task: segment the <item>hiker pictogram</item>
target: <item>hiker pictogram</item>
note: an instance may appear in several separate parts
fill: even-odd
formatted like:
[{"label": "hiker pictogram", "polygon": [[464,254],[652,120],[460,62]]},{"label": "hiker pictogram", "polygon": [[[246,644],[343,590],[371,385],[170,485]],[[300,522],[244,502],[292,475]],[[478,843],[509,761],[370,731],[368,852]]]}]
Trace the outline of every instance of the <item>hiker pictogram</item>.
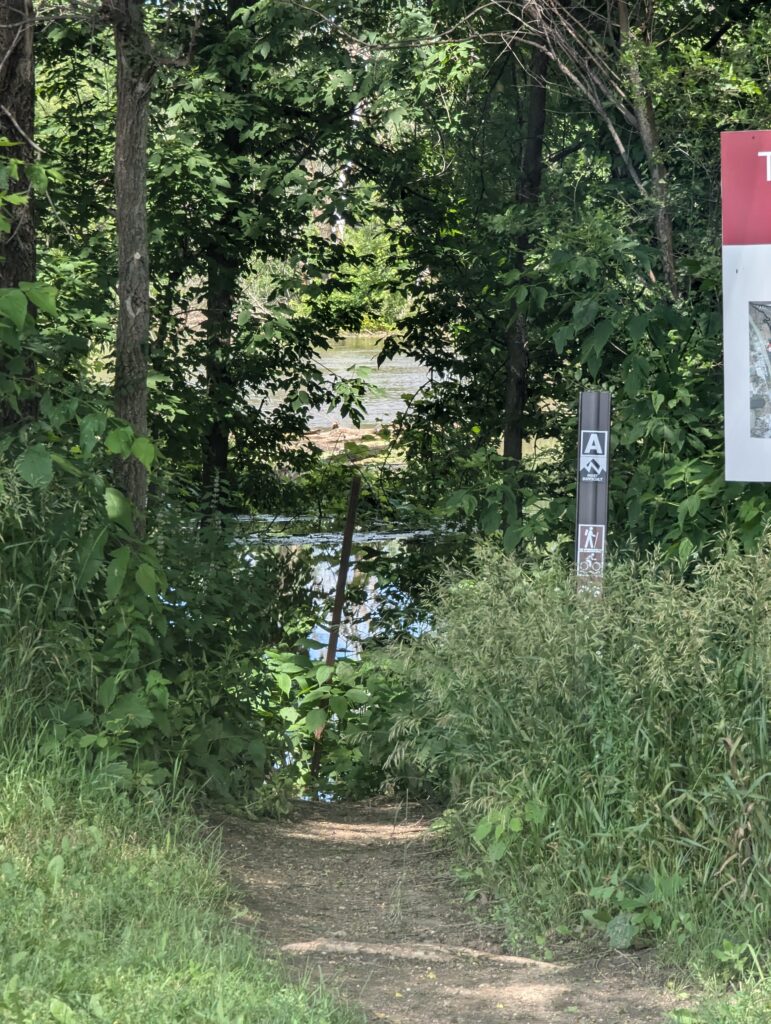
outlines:
[{"label": "hiker pictogram", "polygon": [[605,526],[597,524],[580,524],[578,528],[578,541],[577,566],[579,575],[601,575],[604,567],[605,535]]}]

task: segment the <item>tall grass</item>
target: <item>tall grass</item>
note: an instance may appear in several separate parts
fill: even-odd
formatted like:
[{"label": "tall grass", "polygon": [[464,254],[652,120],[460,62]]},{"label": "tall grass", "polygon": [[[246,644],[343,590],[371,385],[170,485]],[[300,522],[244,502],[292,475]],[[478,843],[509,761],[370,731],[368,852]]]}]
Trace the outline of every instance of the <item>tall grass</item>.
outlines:
[{"label": "tall grass", "polygon": [[602,599],[577,594],[569,571],[560,563],[530,566],[485,549],[470,570],[450,578],[436,610],[438,628],[397,660],[399,682],[416,696],[411,712],[397,720],[395,761],[417,763],[445,788],[452,806],[447,818],[470,886],[493,887],[509,909],[512,929],[591,926],[605,931],[610,944],[621,947],[653,937],[672,953],[729,976],[763,968],[771,919],[771,856],[768,704],[771,693],[771,544],[767,541],[755,555],[728,555],[685,576],[655,562],[618,564],[608,575]]}]

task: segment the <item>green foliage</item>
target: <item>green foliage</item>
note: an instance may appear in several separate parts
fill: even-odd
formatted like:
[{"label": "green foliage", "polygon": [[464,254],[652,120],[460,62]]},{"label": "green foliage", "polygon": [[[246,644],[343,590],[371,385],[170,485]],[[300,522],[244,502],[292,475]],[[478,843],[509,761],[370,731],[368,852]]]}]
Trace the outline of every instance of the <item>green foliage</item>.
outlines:
[{"label": "green foliage", "polygon": [[231,895],[222,881],[216,841],[204,838],[183,794],[172,789],[132,800],[115,784],[120,781],[102,766],[90,767],[83,757],[53,744],[45,754],[29,729],[29,709],[17,710],[26,700],[26,678],[3,673],[4,690],[0,713],[0,1019],[11,1024],[121,1020],[128,1024],[181,1024],[197,1017],[226,1024],[263,1019],[280,1024],[348,1024],[358,1017],[337,1007],[321,989],[291,984],[279,969],[257,954],[254,937],[236,924]]},{"label": "green foliage", "polygon": [[767,981],[756,983],[751,982],[741,987],[738,993],[728,998],[722,997],[713,997],[698,1009],[677,1011],[670,1016],[671,1024],[765,1024],[771,1015],[771,989]]},{"label": "green foliage", "polygon": [[713,975],[728,977],[756,969],[768,925],[769,791],[767,734],[769,659],[767,631],[771,542],[767,537],[755,555],[739,555],[732,543],[716,563],[693,565],[684,573],[657,560],[617,563],[606,580],[601,600],[577,593],[570,573],[560,562],[526,565],[486,550],[479,553],[471,571],[455,573],[440,594],[434,629],[392,663],[392,688],[413,698],[393,723],[394,763],[414,763],[451,802],[446,825],[470,889],[493,888],[508,909],[509,920],[540,934],[559,926],[598,928],[616,948],[654,939],[677,958],[689,957]]},{"label": "green foliage", "polygon": [[[350,741],[350,730],[367,717],[371,695],[363,685],[357,665],[342,658],[332,667],[311,658],[308,653],[276,649],[265,652],[265,661],[274,689],[271,708],[276,716],[274,728],[281,727],[287,746],[285,757],[286,767],[278,769],[284,780],[291,778],[295,792],[323,790],[326,795],[350,791],[349,778],[364,755],[358,745]],[[321,751],[318,776],[315,780],[311,774],[311,763],[317,740]]]},{"label": "green foliage", "polygon": [[342,238],[348,258],[336,271],[335,290],[330,297],[331,307],[347,311],[358,323],[356,330],[366,332],[394,331],[398,321],[407,314],[404,296],[400,293],[404,290],[403,277],[405,267],[396,243],[398,234],[394,225],[387,226],[374,220],[357,227],[347,227]]}]

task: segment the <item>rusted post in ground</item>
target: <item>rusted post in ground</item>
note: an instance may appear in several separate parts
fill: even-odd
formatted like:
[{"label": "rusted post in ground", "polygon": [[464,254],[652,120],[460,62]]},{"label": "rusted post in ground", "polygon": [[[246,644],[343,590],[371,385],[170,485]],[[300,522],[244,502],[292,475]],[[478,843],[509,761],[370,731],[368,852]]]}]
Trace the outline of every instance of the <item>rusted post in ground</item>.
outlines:
[{"label": "rusted post in ground", "polygon": [[[344,527],[339,569],[333,606],[325,664],[331,667],[335,664],[339,634],[345,596],[345,591],[350,561],[357,508],[362,481],[358,475],[353,475],[351,482],[346,518]],[[324,729],[323,724],[315,731],[313,752],[311,763],[311,776],[316,779],[319,773]]]}]

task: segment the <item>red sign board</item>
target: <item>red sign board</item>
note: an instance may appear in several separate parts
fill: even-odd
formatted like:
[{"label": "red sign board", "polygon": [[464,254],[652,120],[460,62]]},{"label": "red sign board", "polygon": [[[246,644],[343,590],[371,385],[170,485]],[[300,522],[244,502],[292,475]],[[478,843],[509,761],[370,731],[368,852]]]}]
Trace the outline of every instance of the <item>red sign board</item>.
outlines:
[{"label": "red sign board", "polygon": [[771,130],[724,132],[721,136],[723,246],[771,244]]}]

